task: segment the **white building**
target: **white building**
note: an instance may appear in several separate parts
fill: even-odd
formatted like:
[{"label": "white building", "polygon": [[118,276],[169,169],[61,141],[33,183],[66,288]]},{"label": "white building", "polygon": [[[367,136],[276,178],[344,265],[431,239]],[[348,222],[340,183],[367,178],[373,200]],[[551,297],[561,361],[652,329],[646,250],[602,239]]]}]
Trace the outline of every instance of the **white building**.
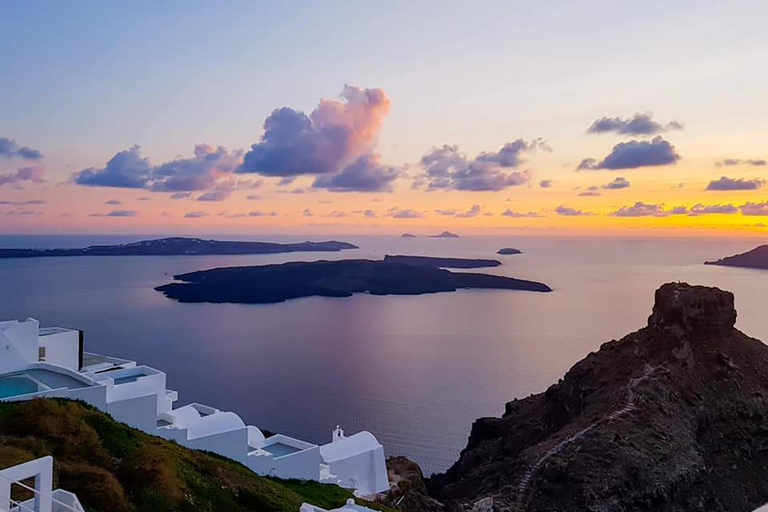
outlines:
[{"label": "white building", "polygon": [[345,505],[339,508],[328,510],[322,508],[308,503],[303,503],[300,508],[299,512],[379,512],[372,509],[356,504],[354,499],[348,499]]},{"label": "white building", "polygon": [[[0,470],[0,511],[17,512],[83,512],[84,510],[76,495],[70,492],[59,489],[53,490],[53,457],[47,456]],[[14,491],[29,495],[29,498],[22,501],[15,499]],[[34,478],[34,483],[31,487],[23,481]]]},{"label": "white building", "polygon": [[109,414],[116,419],[145,432],[172,440],[191,448],[211,451],[239,461],[258,474],[332,483],[355,490],[361,497],[389,490],[383,447],[371,433],[362,432],[346,437],[338,426],[330,443],[320,446],[279,434],[266,438],[257,427],[246,425],[238,415],[196,403],[174,408],[178,392],[166,389],[166,373],[131,361],[84,352],[82,331],[59,328],[41,328],[36,320],[0,322],[0,401],[25,400],[41,397],[59,397],[82,400]]}]

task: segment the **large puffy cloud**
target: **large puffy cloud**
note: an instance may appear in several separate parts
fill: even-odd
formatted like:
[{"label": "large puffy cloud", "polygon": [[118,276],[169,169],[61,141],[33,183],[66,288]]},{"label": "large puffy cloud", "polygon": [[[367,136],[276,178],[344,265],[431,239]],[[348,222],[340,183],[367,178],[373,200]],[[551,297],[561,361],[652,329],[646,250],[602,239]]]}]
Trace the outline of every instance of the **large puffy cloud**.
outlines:
[{"label": "large puffy cloud", "polygon": [[313,188],[323,188],[337,192],[388,192],[392,190],[392,183],[402,174],[402,169],[387,166],[380,163],[377,155],[369,154],[360,157],[337,174],[318,176],[312,184]]},{"label": "large puffy cloud", "polygon": [[364,89],[346,85],[341,94],[342,101],[324,99],[310,115],[286,107],[274,110],[264,123],[264,132],[259,142],[251,146],[238,170],[244,173],[256,173],[266,176],[289,177],[308,174],[320,175],[337,173],[361,156],[371,153],[383,119],[389,112],[390,100],[382,89]]},{"label": "large puffy cloud", "polygon": [[460,152],[458,146],[445,145],[440,148],[434,148],[422,158],[420,163],[425,170],[424,175],[419,178],[428,184],[428,189],[449,189],[469,191],[497,191],[509,187],[527,183],[531,177],[530,171],[515,171],[523,162],[522,155],[540,150],[551,151],[546,142],[541,139],[529,141],[518,139],[504,145],[498,152],[484,152],[471,159]]},{"label": "large puffy cloud", "polygon": [[23,167],[12,172],[0,175],[0,186],[9,185],[19,186],[23,182],[41,183],[45,181],[43,177],[44,171],[41,167],[32,166],[28,167]]},{"label": "large puffy cloud", "polygon": [[764,159],[741,159],[727,158],[722,160],[715,163],[716,167],[745,165],[752,166],[764,166],[768,165],[768,161]]},{"label": "large puffy cloud", "polygon": [[662,216],[667,215],[662,204],[652,204],[640,202],[636,202],[633,206],[624,206],[608,215],[619,217],[631,217],[654,216]]},{"label": "large puffy cloud", "polygon": [[630,182],[622,177],[617,177],[612,181],[603,185],[602,188],[612,190],[618,189],[622,189],[630,187]]},{"label": "large puffy cloud", "polygon": [[682,124],[676,121],[672,121],[665,125],[653,120],[653,115],[649,112],[644,113],[637,113],[633,116],[629,118],[612,117],[614,118],[604,117],[597,120],[588,128],[587,132],[595,134],[611,132],[624,135],[652,135],[671,130],[679,130],[683,128]]},{"label": "large puffy cloud", "polygon": [[661,166],[675,163],[681,158],[673,145],[658,135],[650,141],[640,141],[634,140],[617,144],[613,148],[610,154],[600,161],[591,158],[583,159],[576,170],[612,170],[629,169],[652,166]]},{"label": "large puffy cloud", "polygon": [[765,184],[765,180],[756,178],[754,179],[744,179],[742,178],[738,179],[730,178],[723,176],[716,180],[710,181],[706,189],[712,191],[726,191],[749,190],[755,190],[764,186]]},{"label": "large puffy cloud", "polygon": [[13,140],[5,137],[0,137],[0,156],[7,158],[12,158],[16,157],[28,160],[37,160],[42,158],[43,156],[39,151],[28,147],[20,146]]},{"label": "large puffy cloud", "polygon": [[119,152],[109,160],[104,168],[97,169],[93,168],[85,169],[77,173],[74,178],[75,183],[86,186],[129,188],[145,188],[149,182],[152,167],[148,159],[141,156],[140,146],[136,145],[128,149]]}]

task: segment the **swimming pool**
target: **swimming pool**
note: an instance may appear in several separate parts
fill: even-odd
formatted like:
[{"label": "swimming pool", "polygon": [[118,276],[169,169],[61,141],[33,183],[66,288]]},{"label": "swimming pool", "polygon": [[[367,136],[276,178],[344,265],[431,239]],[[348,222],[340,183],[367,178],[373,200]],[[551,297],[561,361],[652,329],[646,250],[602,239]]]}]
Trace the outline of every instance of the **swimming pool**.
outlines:
[{"label": "swimming pool", "polygon": [[23,374],[16,375],[12,375],[0,378],[0,399],[18,396],[38,392],[47,389],[46,387],[35,380]]}]

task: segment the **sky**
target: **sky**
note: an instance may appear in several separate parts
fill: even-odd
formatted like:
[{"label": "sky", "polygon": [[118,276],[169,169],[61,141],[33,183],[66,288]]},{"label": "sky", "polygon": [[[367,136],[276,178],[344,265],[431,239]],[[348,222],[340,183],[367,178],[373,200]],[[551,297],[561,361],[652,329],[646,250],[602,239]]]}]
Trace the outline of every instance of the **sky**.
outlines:
[{"label": "sky", "polygon": [[768,40],[764,28],[768,7],[764,1],[580,1],[377,2],[135,1],[0,1],[0,216],[0,234],[92,233],[235,234],[411,233],[428,235],[448,229],[462,234],[745,235],[758,235],[768,230]]}]

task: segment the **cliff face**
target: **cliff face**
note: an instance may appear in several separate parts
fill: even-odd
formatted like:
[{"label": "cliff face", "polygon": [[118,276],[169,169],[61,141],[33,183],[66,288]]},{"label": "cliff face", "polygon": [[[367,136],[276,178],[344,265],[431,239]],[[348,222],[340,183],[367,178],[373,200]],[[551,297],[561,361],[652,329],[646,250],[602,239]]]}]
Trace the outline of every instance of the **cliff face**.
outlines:
[{"label": "cliff face", "polygon": [[645,328],[604,345],[571,368],[564,378],[541,394],[508,403],[503,418],[481,418],[474,423],[469,441],[458,462],[445,473],[428,481],[429,493],[452,509],[481,509],[541,511],[750,511],[768,500],[768,347],[734,328],[736,317],[733,295],[722,290],[674,283],[662,286],[656,293],[655,305]]}]

